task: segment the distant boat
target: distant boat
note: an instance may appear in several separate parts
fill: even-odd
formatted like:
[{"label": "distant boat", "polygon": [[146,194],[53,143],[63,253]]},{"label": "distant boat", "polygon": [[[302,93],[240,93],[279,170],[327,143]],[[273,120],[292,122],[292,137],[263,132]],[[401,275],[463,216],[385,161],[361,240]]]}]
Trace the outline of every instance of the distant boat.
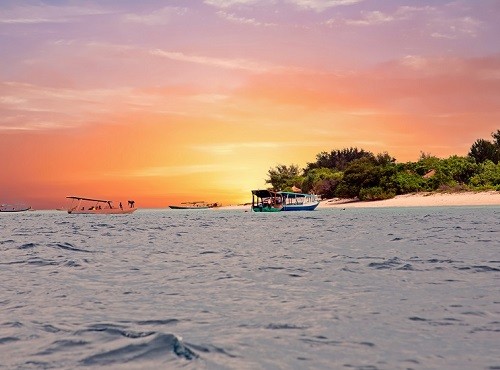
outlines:
[{"label": "distant boat", "polygon": [[8,204],[3,204],[1,205],[0,206],[0,212],[20,212],[32,210],[30,206],[28,206],[20,204],[16,204],[12,205]]},{"label": "distant boat", "polygon": [[190,209],[204,209],[215,208],[221,206],[217,203],[207,203],[204,201],[194,201],[192,202],[184,202],[180,204],[182,205],[169,205],[170,210],[171,209],[180,210],[185,209],[183,210]]},{"label": "distant boat", "polygon": [[129,208],[123,208],[121,202],[119,207],[115,207],[112,205],[112,201],[108,200],[97,199],[80,197],[74,196],[68,196],[67,198],[77,202],[76,205],[71,206],[67,211],[70,214],[129,214],[135,212],[138,208],[133,207],[133,203],[131,204],[129,203]]},{"label": "distant boat", "polygon": [[312,211],[319,205],[319,201],[315,194],[309,194],[290,192],[277,192],[269,190],[252,190],[252,204],[251,209],[255,212],[270,212],[293,211],[305,211],[307,210]]}]

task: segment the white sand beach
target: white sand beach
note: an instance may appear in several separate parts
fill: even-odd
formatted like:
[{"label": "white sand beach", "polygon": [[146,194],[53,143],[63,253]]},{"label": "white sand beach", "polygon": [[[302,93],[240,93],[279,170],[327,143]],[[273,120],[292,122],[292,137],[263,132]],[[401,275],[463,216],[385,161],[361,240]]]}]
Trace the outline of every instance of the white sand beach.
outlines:
[{"label": "white sand beach", "polygon": [[391,199],[376,201],[363,201],[338,199],[322,200],[318,208],[357,208],[380,207],[412,207],[421,206],[425,207],[434,206],[463,206],[486,205],[495,205],[500,206],[500,191],[488,191],[486,192],[471,192],[449,193],[416,193],[399,195]]}]

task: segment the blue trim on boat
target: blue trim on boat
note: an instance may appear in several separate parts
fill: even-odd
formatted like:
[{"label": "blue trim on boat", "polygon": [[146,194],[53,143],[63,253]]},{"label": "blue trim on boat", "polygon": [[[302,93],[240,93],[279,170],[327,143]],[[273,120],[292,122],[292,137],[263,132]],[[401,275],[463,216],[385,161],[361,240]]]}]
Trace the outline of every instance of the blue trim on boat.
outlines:
[{"label": "blue trim on boat", "polygon": [[311,211],[315,209],[319,204],[319,202],[316,202],[318,203],[307,205],[287,205],[283,206],[282,211]]}]

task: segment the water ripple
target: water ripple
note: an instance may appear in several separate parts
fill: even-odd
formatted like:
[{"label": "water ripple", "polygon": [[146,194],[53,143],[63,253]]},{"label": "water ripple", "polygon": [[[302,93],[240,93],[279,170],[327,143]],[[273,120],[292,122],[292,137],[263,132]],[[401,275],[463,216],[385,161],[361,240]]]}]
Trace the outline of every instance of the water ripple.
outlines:
[{"label": "water ripple", "polygon": [[169,353],[171,353],[178,357],[188,360],[192,360],[199,357],[196,353],[183,344],[181,339],[172,334],[157,333],[148,341],[137,343],[133,343],[121,346],[115,349],[107,351],[87,357],[80,362],[87,366],[105,366],[135,362],[140,362],[143,360],[152,360],[159,357],[163,357]]}]

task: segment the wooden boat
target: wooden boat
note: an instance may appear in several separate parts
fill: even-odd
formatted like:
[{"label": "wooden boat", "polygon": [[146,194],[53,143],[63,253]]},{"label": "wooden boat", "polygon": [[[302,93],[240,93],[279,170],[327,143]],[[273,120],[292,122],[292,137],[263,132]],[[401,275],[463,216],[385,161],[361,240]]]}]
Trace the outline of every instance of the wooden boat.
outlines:
[{"label": "wooden boat", "polygon": [[201,209],[205,209],[214,208],[221,206],[217,203],[207,203],[204,201],[196,201],[192,202],[184,202],[180,204],[182,205],[169,205],[170,210],[171,209],[180,210]]},{"label": "wooden boat", "polygon": [[66,198],[76,201],[76,205],[73,205],[66,210],[70,214],[129,214],[135,212],[137,208],[133,207],[130,203],[128,208],[123,208],[121,202],[119,207],[115,207],[112,205],[112,201],[108,200],[97,199],[81,197],[73,196],[69,196]]},{"label": "wooden boat", "polygon": [[269,212],[292,211],[305,211],[307,210],[312,211],[320,204],[315,194],[309,194],[290,192],[277,192],[269,190],[252,190],[252,204],[251,209],[255,212]]},{"label": "wooden boat", "polygon": [[16,204],[12,205],[8,204],[3,204],[1,205],[0,206],[0,212],[22,212],[32,210],[30,206],[28,206],[20,204]]}]

